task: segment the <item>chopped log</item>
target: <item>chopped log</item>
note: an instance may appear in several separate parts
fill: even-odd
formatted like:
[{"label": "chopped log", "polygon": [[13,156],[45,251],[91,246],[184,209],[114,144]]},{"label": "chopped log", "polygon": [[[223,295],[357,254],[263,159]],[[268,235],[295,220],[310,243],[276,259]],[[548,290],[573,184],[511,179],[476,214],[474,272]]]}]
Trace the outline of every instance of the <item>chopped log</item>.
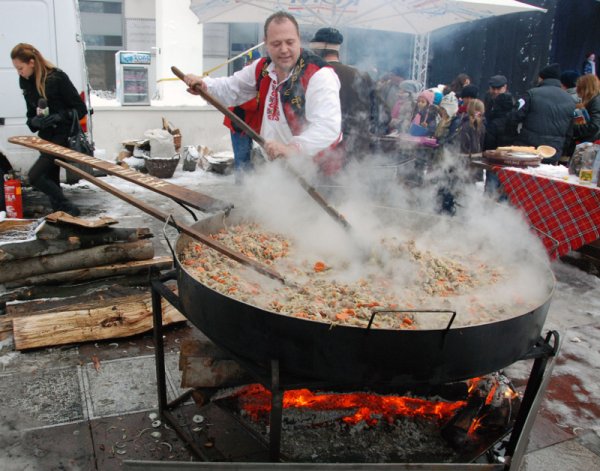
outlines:
[{"label": "chopped log", "polygon": [[71,251],[60,254],[45,256],[13,261],[4,263],[0,272],[0,283],[4,283],[46,273],[54,273],[71,269],[91,267],[135,260],[146,260],[154,257],[154,250],[152,242],[148,240],[110,244],[75,251]]},{"label": "chopped log", "polygon": [[36,239],[15,243],[11,243],[0,246],[0,267],[4,263],[10,261],[29,258],[33,256],[51,255],[81,248],[77,240],[70,239],[64,240],[54,240],[50,241]]},{"label": "chopped log", "polygon": [[133,287],[148,286],[148,274],[140,274],[142,275],[119,276],[111,278],[107,280],[102,279],[81,283],[65,285],[50,285],[28,286],[2,291],[1,287],[6,285],[0,285],[0,303],[22,302],[50,298],[65,298],[77,296],[84,296],[98,290],[103,290],[118,283],[121,286]]},{"label": "chopped log", "polygon": [[12,335],[12,319],[6,318],[8,316],[0,316],[0,341],[2,341],[6,339],[11,335]]},{"label": "chopped log", "polygon": [[95,288],[93,292],[66,298],[58,299],[49,299],[21,302],[14,304],[6,304],[5,315],[0,316],[0,341],[4,340],[12,335],[13,326],[12,322],[15,317],[54,312],[67,310],[67,306],[91,307],[96,307],[102,303],[106,303],[111,299],[141,294],[148,291],[148,288],[141,289],[137,288],[125,287],[118,285],[113,285],[109,287]]},{"label": "chopped log", "polygon": [[89,237],[93,239],[109,241],[133,241],[145,238],[153,237],[149,228],[127,228],[117,227],[85,228],[80,226],[66,225],[45,224],[43,228],[38,233],[38,238],[45,240],[54,239],[66,239],[73,236],[81,238]]},{"label": "chopped log", "polygon": [[57,299],[41,299],[7,304],[5,317],[12,321],[12,317],[57,312],[68,310],[75,310],[74,305],[79,309],[83,309],[96,307],[110,302],[115,299],[143,294],[148,292],[150,288],[128,287],[114,284],[100,288],[96,288],[91,292],[80,294],[75,296]]},{"label": "chopped log", "polygon": [[179,368],[182,372],[181,388],[198,388],[229,387],[252,382],[252,378],[245,372],[239,364],[210,341],[196,340],[187,340],[182,343],[180,355]]},{"label": "chopped log", "polygon": [[[16,350],[23,350],[115,338],[127,337],[146,332],[152,329],[153,323],[151,294],[141,295],[124,298],[105,306],[85,309],[73,310],[13,318],[13,333]],[[163,316],[163,325],[186,321],[185,317],[163,298],[162,302]]]},{"label": "chopped log", "polygon": [[37,239],[21,242],[7,243],[0,246],[0,263],[15,260],[20,260],[37,256],[51,255],[118,242],[132,242],[154,237],[149,228],[104,228],[93,230],[62,226],[62,227],[46,224],[38,233]]},{"label": "chopped log", "polygon": [[78,269],[39,275],[21,279],[5,283],[7,288],[12,288],[29,285],[50,285],[71,282],[79,282],[122,275],[130,275],[148,272],[152,269],[164,270],[172,268],[173,260],[170,256],[163,256],[145,260]]}]

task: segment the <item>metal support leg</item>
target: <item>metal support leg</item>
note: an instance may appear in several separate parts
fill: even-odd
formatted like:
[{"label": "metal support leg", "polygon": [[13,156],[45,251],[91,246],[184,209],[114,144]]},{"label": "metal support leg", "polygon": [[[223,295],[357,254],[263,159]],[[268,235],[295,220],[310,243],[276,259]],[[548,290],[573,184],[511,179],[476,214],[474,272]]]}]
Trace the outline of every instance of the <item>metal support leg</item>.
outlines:
[{"label": "metal support leg", "polygon": [[164,346],[162,330],[162,313],[161,296],[154,286],[155,282],[153,280],[151,293],[152,297],[153,325],[153,334],[155,350],[155,358],[157,385],[159,414],[162,416],[167,409],[167,402],[166,381],[164,355]]},{"label": "metal support leg", "polygon": [[178,420],[170,411],[184,401],[191,394],[188,392],[168,404],[167,397],[165,365],[162,316],[162,297],[161,293],[169,294],[167,300],[178,307],[179,305],[174,298],[172,302],[173,295],[163,284],[156,280],[151,281],[152,290],[153,332],[155,351],[155,357],[158,399],[159,414],[175,431],[180,438],[184,441],[192,452],[200,459],[204,461],[210,461],[209,457],[203,451],[194,441],[194,440],[179,424]]},{"label": "metal support leg", "polygon": [[283,399],[284,391],[281,391],[279,385],[279,364],[278,360],[271,360],[271,371],[272,375],[271,380],[271,394],[272,392],[270,419],[270,462],[278,462],[280,459],[280,452],[282,425]]},{"label": "metal support leg", "polygon": [[[536,418],[539,407],[543,398],[543,394],[550,380],[555,359],[560,347],[560,340],[558,332],[552,331],[548,333],[542,346],[543,353],[535,359],[521,404],[519,413],[516,419],[506,451],[506,455],[510,457],[509,464],[507,470],[517,470],[519,469],[527,447],[528,442],[528,438]],[[554,338],[554,343],[550,345],[551,338]]]}]

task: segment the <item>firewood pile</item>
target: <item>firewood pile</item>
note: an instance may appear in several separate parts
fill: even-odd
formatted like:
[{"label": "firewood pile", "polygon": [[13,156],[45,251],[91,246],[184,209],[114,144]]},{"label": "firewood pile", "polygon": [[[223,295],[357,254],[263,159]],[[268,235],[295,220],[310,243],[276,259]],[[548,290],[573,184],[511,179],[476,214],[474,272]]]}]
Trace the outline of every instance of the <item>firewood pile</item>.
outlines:
[{"label": "firewood pile", "polygon": [[[133,228],[111,227],[118,221],[105,217],[93,221],[73,217],[65,213],[58,212],[47,216],[45,220],[0,220],[0,307],[4,313],[0,318],[0,342],[13,335],[16,349],[19,350],[130,336],[152,329],[151,295],[148,282],[150,271],[172,268],[172,258],[155,256],[149,228]],[[163,307],[164,324],[183,321],[184,317],[165,301]]]},{"label": "firewood pile", "polygon": [[[135,169],[144,173],[151,173],[147,167],[146,159],[150,157],[152,153],[151,139],[147,138],[135,139],[129,140],[122,142],[123,148],[117,156],[116,163],[122,167]],[[162,119],[162,128],[172,140],[172,145],[176,156],[179,163],[179,155],[182,149],[182,138],[181,131],[173,126],[164,116]],[[163,155],[164,158],[173,159],[174,155]],[[158,178],[162,178],[159,174]]]}]

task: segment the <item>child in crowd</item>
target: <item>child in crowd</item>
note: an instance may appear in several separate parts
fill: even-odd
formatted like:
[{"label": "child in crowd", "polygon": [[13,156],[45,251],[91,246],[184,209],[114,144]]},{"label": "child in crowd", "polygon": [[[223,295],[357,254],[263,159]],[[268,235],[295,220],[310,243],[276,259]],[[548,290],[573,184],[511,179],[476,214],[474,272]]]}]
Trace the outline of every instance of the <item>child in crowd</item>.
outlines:
[{"label": "child in crowd", "polygon": [[437,108],[433,103],[434,97],[434,93],[430,90],[423,90],[418,96],[416,106],[411,119],[411,125],[409,131],[411,135],[418,136],[425,136],[430,137],[434,135],[437,124],[438,113]]},{"label": "child in crowd", "polygon": [[443,97],[438,108],[439,114],[439,120],[434,135],[439,144],[444,144],[452,140],[456,133],[458,126],[459,120],[456,115],[458,110],[458,100],[454,92],[451,91]]}]

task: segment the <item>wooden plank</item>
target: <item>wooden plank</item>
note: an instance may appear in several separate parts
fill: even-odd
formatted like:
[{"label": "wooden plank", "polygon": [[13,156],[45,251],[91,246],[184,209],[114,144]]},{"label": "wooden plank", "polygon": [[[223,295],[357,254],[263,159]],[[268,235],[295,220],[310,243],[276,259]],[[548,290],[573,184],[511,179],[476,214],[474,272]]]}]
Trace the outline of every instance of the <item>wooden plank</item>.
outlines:
[{"label": "wooden plank", "polygon": [[[13,333],[16,350],[22,350],[84,342],[126,337],[143,333],[151,330],[153,326],[152,305],[151,294],[145,294],[140,296],[126,298],[106,306],[86,309],[74,310],[14,318],[13,323]],[[162,302],[163,316],[163,325],[186,321],[185,317],[163,298]]]},{"label": "wooden plank", "polygon": [[173,267],[173,257],[165,256],[146,260],[138,260],[129,262],[98,266],[84,268],[53,273],[48,273],[17,280],[13,282],[5,283],[7,288],[12,288],[29,285],[43,285],[79,282],[93,280],[115,276],[130,275],[146,272],[153,268],[161,270],[169,269]]},{"label": "wooden plank", "polygon": [[103,160],[77,152],[50,142],[35,136],[15,136],[8,139],[12,143],[30,148],[58,157],[67,161],[91,166],[104,171],[108,174],[116,176],[173,199],[178,202],[206,212],[226,211],[231,209],[233,205],[192,190],[172,184],[164,180],[107,162]]}]

